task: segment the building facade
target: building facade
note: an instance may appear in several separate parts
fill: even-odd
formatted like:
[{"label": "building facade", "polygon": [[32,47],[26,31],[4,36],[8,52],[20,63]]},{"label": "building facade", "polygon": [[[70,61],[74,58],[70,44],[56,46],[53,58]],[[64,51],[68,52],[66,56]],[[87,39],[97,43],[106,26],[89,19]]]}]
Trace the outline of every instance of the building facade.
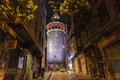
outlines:
[{"label": "building facade", "polygon": [[[44,46],[45,29],[46,22],[45,17],[45,1],[41,0],[36,0],[32,1],[38,6],[38,8],[35,13],[35,18],[29,21],[22,22],[22,21],[19,23],[10,22],[12,23],[2,22],[0,22],[0,29],[1,33],[0,34],[2,35],[2,34],[6,36],[2,36],[1,35],[1,40],[0,44],[2,44],[3,48],[0,49],[4,52],[1,52],[1,56],[3,57],[4,55],[2,54],[6,54],[6,58],[5,56],[3,60],[2,58],[2,61],[0,65],[5,65],[0,69],[4,69],[5,70],[4,79],[7,80],[12,76],[12,80],[16,80],[20,79],[25,80],[27,79],[32,80],[34,72],[35,72],[36,77],[38,77],[41,71],[42,63],[42,57],[44,53],[44,49],[43,44]],[[33,66],[34,64],[38,66],[35,68],[37,69],[33,70]],[[0,3],[2,4],[5,4],[6,0],[3,0],[4,1]],[[2,43],[3,41],[4,43],[4,44]]]},{"label": "building facade", "polygon": [[[120,12],[120,7],[117,5],[120,5],[120,4],[119,0],[113,0],[115,1],[109,0],[91,0],[90,3],[92,6],[91,12],[88,14],[86,14],[87,18],[87,19],[85,17],[78,14],[73,17],[77,16],[75,17],[77,18],[73,18],[77,21],[75,22],[74,23],[74,28],[76,28],[79,30],[77,34],[77,32],[75,29],[75,33],[80,36],[78,37],[76,37],[76,49],[79,55],[77,55],[77,57],[84,56],[81,54],[84,54],[85,60],[84,64],[88,65],[83,69],[86,69],[86,75],[93,77],[97,77],[104,78],[108,80],[115,80],[120,79],[119,76],[120,76],[119,71],[119,67],[115,66],[118,65],[119,65],[119,57],[120,55],[118,54],[120,51],[119,49],[118,51],[119,45],[120,37],[119,39],[120,32],[119,34],[120,26],[120,16],[119,18]],[[79,22],[78,19],[82,17],[87,20],[87,25],[86,22],[84,25]],[[79,71],[81,74],[84,70],[79,67]],[[78,60],[78,62],[76,62],[82,66],[82,62],[81,64]],[[79,28],[76,27],[78,26]],[[78,23],[76,22],[78,21]]]}]

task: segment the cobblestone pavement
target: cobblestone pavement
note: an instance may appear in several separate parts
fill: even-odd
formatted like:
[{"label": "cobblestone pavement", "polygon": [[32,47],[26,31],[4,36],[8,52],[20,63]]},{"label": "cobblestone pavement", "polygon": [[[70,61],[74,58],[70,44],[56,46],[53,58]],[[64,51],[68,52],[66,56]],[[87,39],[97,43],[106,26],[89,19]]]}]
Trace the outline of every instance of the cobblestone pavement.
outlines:
[{"label": "cobblestone pavement", "polygon": [[[69,74],[68,72],[63,72],[57,71],[53,72],[49,71],[50,72],[45,72],[44,77],[44,79],[43,79],[40,77],[36,79],[32,79],[35,80],[48,80],[48,77],[50,77],[50,79],[49,80],[104,80],[99,78],[95,77],[97,78],[92,78],[85,76],[81,75],[77,76]],[[51,73],[51,77],[50,75]]]}]

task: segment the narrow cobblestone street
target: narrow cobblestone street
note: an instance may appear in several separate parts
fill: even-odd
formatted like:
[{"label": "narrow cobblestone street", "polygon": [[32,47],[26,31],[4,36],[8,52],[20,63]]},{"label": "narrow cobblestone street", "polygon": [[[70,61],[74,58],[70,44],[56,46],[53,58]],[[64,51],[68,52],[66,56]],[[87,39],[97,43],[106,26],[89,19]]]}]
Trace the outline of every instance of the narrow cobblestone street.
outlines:
[{"label": "narrow cobblestone street", "polygon": [[[77,76],[79,75],[75,76],[77,75],[71,75],[71,74],[67,72],[63,72],[57,71],[53,72],[49,71],[50,72],[46,72],[45,71],[44,78],[43,80],[105,80],[97,77],[91,78],[87,76],[81,75]],[[42,78],[40,77],[37,79],[33,79],[36,80],[42,80]]]},{"label": "narrow cobblestone street", "polygon": [[[69,74],[71,73],[65,72],[55,71],[57,72],[52,72],[51,80],[102,80],[102,79],[95,77],[96,78],[91,78],[87,76],[81,75],[78,76],[74,75]],[[44,80],[46,80],[45,78]]]},{"label": "narrow cobblestone street", "polygon": [[0,0],[0,80],[120,80],[120,0]]}]

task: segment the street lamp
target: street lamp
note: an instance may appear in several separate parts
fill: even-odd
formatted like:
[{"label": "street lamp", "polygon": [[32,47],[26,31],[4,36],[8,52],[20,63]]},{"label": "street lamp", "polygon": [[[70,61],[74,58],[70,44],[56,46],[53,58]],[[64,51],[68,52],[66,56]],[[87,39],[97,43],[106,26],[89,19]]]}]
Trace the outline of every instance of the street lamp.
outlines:
[{"label": "street lamp", "polygon": [[65,45],[63,43],[62,48],[65,49]]},{"label": "street lamp", "polygon": [[66,70],[66,60],[65,57],[66,59],[65,55],[66,57],[65,50],[66,47],[64,43],[62,46],[64,54],[64,59],[65,61],[64,66]]},{"label": "street lamp", "polygon": [[54,53],[54,72],[55,70],[55,59],[56,55]]}]

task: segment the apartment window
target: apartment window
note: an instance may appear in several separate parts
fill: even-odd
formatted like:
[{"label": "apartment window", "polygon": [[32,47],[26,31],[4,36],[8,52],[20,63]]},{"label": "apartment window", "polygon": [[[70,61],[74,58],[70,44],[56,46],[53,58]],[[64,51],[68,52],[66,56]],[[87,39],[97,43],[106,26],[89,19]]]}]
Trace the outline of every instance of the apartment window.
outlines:
[{"label": "apartment window", "polygon": [[96,3],[98,1],[96,0],[92,0],[93,3]]},{"label": "apartment window", "polygon": [[82,67],[81,60],[79,57],[78,60],[79,67],[80,73],[82,71]]},{"label": "apartment window", "polygon": [[91,4],[93,4],[97,2],[97,0],[92,0],[88,2]]},{"label": "apartment window", "polygon": [[98,9],[98,15],[100,19],[102,25],[104,25],[109,19],[109,14],[106,7],[105,1],[103,1],[101,5]]},{"label": "apartment window", "polygon": [[118,10],[119,12],[120,10],[120,0],[116,0],[116,6]]},{"label": "apartment window", "polygon": [[2,0],[0,0],[0,4],[2,4]]},{"label": "apartment window", "polygon": [[4,0],[0,0],[0,4],[5,4],[7,2]]},{"label": "apartment window", "polygon": [[76,42],[76,46],[78,53],[81,52],[82,49],[81,44],[81,39],[82,38],[78,37]]},{"label": "apartment window", "polygon": [[38,23],[36,20],[35,25],[35,33],[37,33],[37,29]]},{"label": "apartment window", "polygon": [[42,41],[41,45],[43,46],[43,38]]},{"label": "apartment window", "polygon": [[77,46],[80,46],[81,44],[81,40],[79,36],[77,39]]},{"label": "apartment window", "polygon": [[39,43],[41,40],[41,33],[40,31],[39,38]]}]

